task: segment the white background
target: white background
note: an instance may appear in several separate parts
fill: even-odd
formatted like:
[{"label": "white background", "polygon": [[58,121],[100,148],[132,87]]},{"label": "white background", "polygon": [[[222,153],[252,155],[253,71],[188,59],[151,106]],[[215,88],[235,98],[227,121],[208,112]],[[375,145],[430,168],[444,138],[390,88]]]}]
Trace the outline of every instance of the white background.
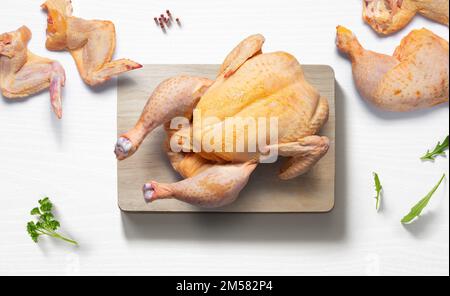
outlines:
[{"label": "white background", "polygon": [[[116,137],[116,80],[94,91],[82,83],[70,54],[50,52],[44,48],[46,15],[40,11],[38,0],[3,0],[0,12],[0,32],[11,31],[26,23],[34,33],[30,46],[32,52],[59,60],[66,69],[68,81],[65,90],[63,121],[57,121],[51,111],[47,92],[18,103],[0,99],[0,274],[109,275],[199,275],[337,275],[449,275],[449,208],[447,179],[439,190],[421,219],[412,225],[404,227],[399,222],[412,206],[430,190],[444,172],[448,174],[448,160],[443,158],[434,163],[422,163],[418,158],[448,134],[449,115],[448,104],[429,110],[406,114],[393,114],[375,110],[361,99],[353,85],[349,62],[335,50],[335,25],[342,24],[353,30],[367,48],[391,54],[399,41],[413,28],[426,27],[448,39],[448,28],[419,17],[406,29],[389,38],[380,38],[361,21],[361,0],[293,0],[223,1],[73,0],[75,15],[88,19],[110,19],[116,24],[118,39],[117,58],[130,58],[141,63],[220,63],[231,48],[249,34],[262,33],[267,39],[265,51],[282,50],[292,53],[304,64],[329,64],[335,69],[337,80],[337,172],[336,209],[327,215],[124,215],[117,208],[116,162],[112,152]],[[42,196],[49,196],[55,203],[64,230],[80,242],[79,249],[44,238],[37,246],[27,235],[24,227],[30,218],[29,211]],[[168,9],[183,20],[183,29],[174,28],[165,36],[154,24],[153,17]],[[384,210],[377,214],[374,208],[373,170],[380,174],[385,190]]]}]

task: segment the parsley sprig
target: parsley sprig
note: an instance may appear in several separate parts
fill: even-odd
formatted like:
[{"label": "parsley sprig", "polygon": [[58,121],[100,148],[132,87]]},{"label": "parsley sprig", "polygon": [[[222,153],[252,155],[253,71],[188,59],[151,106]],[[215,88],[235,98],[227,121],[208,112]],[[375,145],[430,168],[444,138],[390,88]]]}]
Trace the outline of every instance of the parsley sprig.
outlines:
[{"label": "parsley sprig", "polygon": [[36,216],[39,220],[37,222],[31,221],[27,224],[27,230],[29,234],[33,241],[37,243],[40,236],[44,235],[59,239],[72,244],[77,245],[79,244],[77,242],[58,233],[55,231],[60,227],[60,223],[57,221],[52,213],[53,205],[48,197],[38,201],[39,206],[33,209],[30,213],[32,216]]}]

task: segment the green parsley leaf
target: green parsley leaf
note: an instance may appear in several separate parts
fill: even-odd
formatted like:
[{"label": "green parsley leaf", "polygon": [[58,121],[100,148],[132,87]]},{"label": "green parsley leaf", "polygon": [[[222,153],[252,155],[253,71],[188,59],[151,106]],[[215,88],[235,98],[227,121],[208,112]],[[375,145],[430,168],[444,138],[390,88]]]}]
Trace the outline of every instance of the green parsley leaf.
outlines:
[{"label": "green parsley leaf", "polygon": [[40,209],[36,207],[36,208],[33,209],[30,213],[30,214],[34,216],[41,215]]},{"label": "green parsley leaf", "polygon": [[50,213],[52,210],[53,209],[53,205],[50,201],[48,197],[47,197],[42,200],[39,200],[40,208],[41,211],[45,213]]},{"label": "green parsley leaf", "polygon": [[27,231],[31,237],[33,241],[37,243],[38,238],[39,234],[37,234],[37,228],[34,222],[29,222],[27,225]]}]

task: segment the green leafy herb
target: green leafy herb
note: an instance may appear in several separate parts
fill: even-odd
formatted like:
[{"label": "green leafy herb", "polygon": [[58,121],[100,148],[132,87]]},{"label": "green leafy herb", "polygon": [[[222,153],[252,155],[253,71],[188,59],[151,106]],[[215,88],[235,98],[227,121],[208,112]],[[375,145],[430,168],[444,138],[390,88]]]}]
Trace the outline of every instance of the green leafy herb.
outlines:
[{"label": "green leafy herb", "polygon": [[380,181],[378,174],[374,172],[373,175],[374,175],[374,179],[376,194],[376,210],[379,211],[381,203],[381,197],[383,188]]},{"label": "green leafy herb", "polygon": [[444,179],[445,178],[445,174],[444,174],[436,186],[432,189],[430,193],[416,204],[411,210],[409,214],[404,217],[401,221],[401,223],[406,224],[408,224],[412,222],[415,218],[419,217],[422,212],[426,206],[427,206],[431,199],[433,195],[437,190]]},{"label": "green leafy herb", "polygon": [[445,155],[445,151],[448,150],[449,146],[449,136],[447,136],[445,140],[442,143],[440,142],[439,141],[433,151],[428,150],[426,154],[420,159],[424,160],[429,160],[434,161],[437,156],[443,156]]},{"label": "green leafy herb", "polygon": [[53,205],[48,197],[38,201],[40,206],[31,210],[30,214],[38,218],[38,222],[30,221],[27,225],[27,230],[29,234],[33,241],[37,243],[40,236],[45,235],[58,239],[62,240],[75,245],[78,245],[78,243],[71,239],[67,238],[56,232],[56,230],[60,227],[60,223],[55,219],[52,213]]}]

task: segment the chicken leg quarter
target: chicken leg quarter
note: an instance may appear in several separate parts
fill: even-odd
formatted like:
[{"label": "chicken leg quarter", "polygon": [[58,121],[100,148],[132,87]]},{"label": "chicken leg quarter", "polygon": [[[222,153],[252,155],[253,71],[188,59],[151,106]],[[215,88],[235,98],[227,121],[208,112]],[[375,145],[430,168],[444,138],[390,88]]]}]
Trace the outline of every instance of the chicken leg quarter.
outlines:
[{"label": "chicken leg quarter", "polygon": [[392,56],[372,52],[364,49],[351,31],[343,27],[337,27],[337,48],[348,55],[352,63],[353,75],[357,87],[363,97],[380,108],[390,111],[397,111],[402,112],[431,107],[448,101],[449,97],[449,43],[426,29],[412,31],[401,43]]},{"label": "chicken leg quarter", "polygon": [[49,88],[52,109],[59,119],[62,117],[62,107],[61,96],[62,88],[65,83],[65,74],[64,70],[58,62],[48,59],[40,57],[32,53],[27,49],[27,45],[32,36],[31,32],[27,27],[23,26],[16,31],[0,35],[0,86],[2,94],[6,97],[12,99],[27,97],[43,90]]},{"label": "chicken leg quarter", "polygon": [[70,0],[48,0],[42,6],[48,13],[47,38],[46,47],[50,50],[69,50],[75,61],[80,74],[83,79],[88,85],[95,86],[103,83],[112,77],[131,70],[137,69],[143,66],[129,59],[123,59],[112,61],[116,43],[115,28],[113,23],[109,21],[86,20],[72,16],[72,6]]}]

